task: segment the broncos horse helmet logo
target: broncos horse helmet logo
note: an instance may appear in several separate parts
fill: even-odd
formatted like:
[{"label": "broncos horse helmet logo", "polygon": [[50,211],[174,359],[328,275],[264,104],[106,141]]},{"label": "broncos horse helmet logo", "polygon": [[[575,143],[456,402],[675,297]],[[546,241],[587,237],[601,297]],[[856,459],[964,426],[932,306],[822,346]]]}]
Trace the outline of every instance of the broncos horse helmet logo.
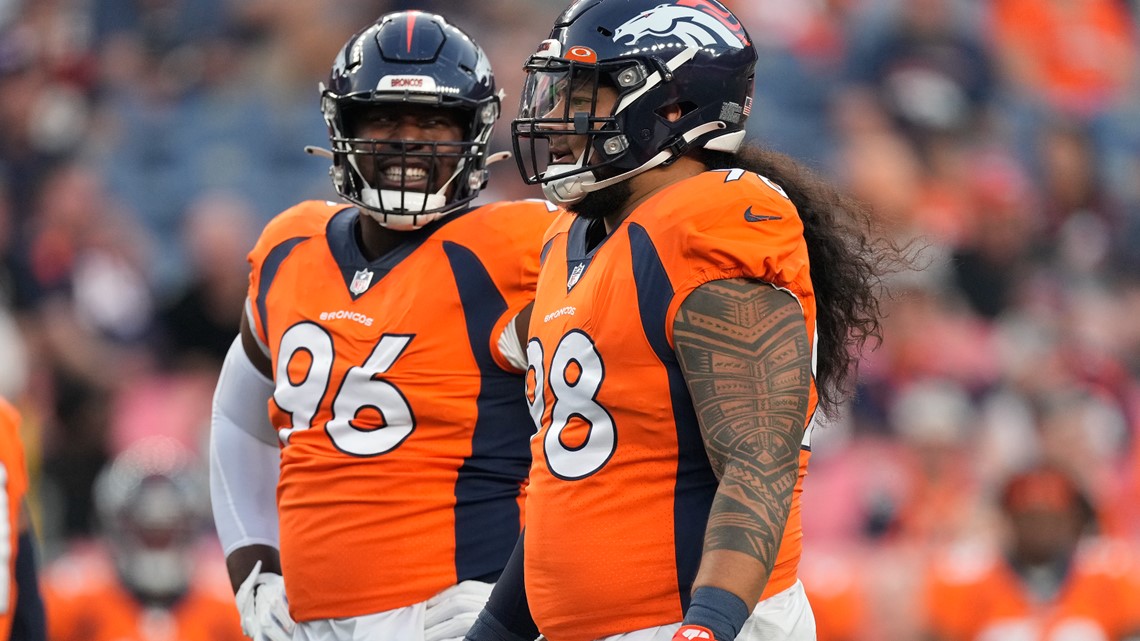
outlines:
[{"label": "broncos horse helmet logo", "polygon": [[617,43],[627,38],[632,38],[627,44],[635,44],[645,37],[676,38],[685,46],[706,47],[718,45],[741,49],[747,41],[737,22],[735,28],[729,23],[713,14],[688,5],[703,5],[699,1],[674,4],[662,4],[641,13],[618,27],[614,32],[613,41]]}]

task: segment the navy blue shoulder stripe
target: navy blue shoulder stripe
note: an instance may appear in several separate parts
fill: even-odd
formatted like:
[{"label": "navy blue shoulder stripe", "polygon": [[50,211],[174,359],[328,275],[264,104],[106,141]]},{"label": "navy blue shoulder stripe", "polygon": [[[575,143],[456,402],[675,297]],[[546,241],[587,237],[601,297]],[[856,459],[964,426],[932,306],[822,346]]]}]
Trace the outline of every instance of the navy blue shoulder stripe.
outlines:
[{"label": "navy blue shoulder stripe", "polygon": [[287,239],[273,248],[268,254],[262,264],[259,276],[259,283],[257,304],[261,327],[263,337],[268,337],[266,299],[268,290],[280,267],[286,258],[297,245],[312,237],[304,236]]},{"label": "navy blue shoulder stripe", "polygon": [[553,238],[545,243],[541,251],[540,256],[540,265],[545,263],[547,255],[551,248],[553,243]]},{"label": "navy blue shoulder stripe", "polygon": [[666,314],[674,294],[674,290],[655,247],[646,230],[636,223],[631,223],[627,229],[631,248],[632,263],[638,298],[638,306],[645,335],[658,358],[665,362],[676,360],[673,351],[669,346],[664,327]]},{"label": "navy blue shoulder stripe", "polygon": [[459,296],[465,315],[472,350],[481,367],[494,364],[489,345],[490,337],[494,326],[499,317],[507,311],[507,304],[488,272],[486,267],[472,250],[454,241],[444,241],[442,245],[457,283]]},{"label": "navy blue shoulder stripe", "polygon": [[529,470],[530,459],[529,438],[534,428],[525,400],[521,378],[502,370],[493,359],[490,345],[496,323],[509,307],[480,259],[471,249],[450,240],[442,244],[454,276],[464,315],[470,347],[480,371],[481,385],[476,401],[477,415],[472,435],[471,454],[459,469],[455,485],[455,565],[458,581],[487,576],[501,570],[512,552],[519,533],[520,514],[517,499]]},{"label": "navy blue shoulder stripe", "polygon": [[666,371],[678,447],[678,462],[674,492],[674,529],[676,576],[681,612],[688,609],[692,588],[700,561],[704,534],[717,484],[716,478],[708,461],[692,401],[675,354],[668,342],[665,329],[666,315],[675,293],[659,255],[647,231],[637,223],[630,223],[628,231],[640,318],[644,334]]}]

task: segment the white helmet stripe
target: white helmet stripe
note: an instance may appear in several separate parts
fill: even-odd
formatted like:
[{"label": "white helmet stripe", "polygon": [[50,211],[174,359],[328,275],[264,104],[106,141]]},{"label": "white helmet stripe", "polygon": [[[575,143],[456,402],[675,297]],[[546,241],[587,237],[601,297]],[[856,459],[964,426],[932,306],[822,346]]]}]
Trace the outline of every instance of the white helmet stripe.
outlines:
[{"label": "white helmet stripe", "polygon": [[[656,71],[648,77],[643,85],[637,90],[622,97],[614,111],[613,116],[621,112],[631,104],[657,85],[663,80],[660,71]],[[698,49],[693,47],[687,47],[679,52],[678,54],[666,62],[667,69],[671,72],[690,60],[697,54]]]}]

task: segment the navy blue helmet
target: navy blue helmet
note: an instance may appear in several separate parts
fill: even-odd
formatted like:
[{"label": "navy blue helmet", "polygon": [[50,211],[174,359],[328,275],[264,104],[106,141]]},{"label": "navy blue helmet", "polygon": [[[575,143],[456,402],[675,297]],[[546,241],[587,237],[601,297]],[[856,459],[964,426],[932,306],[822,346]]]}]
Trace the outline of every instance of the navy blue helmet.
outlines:
[{"label": "navy blue helmet", "polygon": [[[744,124],[750,111],[757,53],[748,34],[733,14],[714,0],[579,0],[563,11],[550,35],[526,63],[527,76],[518,116],[512,123],[515,156],[524,179],[529,184],[541,183],[548,198],[561,204],[572,204],[592,192],[672,161],[691,150],[701,148],[734,153],[745,137]],[[616,91],[617,98],[612,108],[599,109],[598,92],[604,88]],[[664,107],[681,116],[674,121],[663,116]]]},{"label": "navy blue helmet", "polygon": [[148,601],[171,602],[181,597],[189,587],[193,573],[196,547],[201,536],[209,526],[209,490],[204,470],[193,458],[190,452],[172,438],[152,435],[132,445],[100,472],[94,486],[94,498],[100,521],[101,531],[107,541],[120,578],[132,592]]},{"label": "navy blue helmet", "polygon": [[[329,172],[338,193],[386,226],[396,229],[414,229],[459,209],[475,198],[486,183],[487,145],[500,111],[500,95],[496,91],[492,69],[482,49],[468,35],[438,15],[415,11],[388,13],[350,38],[335,59],[327,85],[321,87],[321,108],[329,130],[333,164]],[[463,140],[438,141],[416,140],[384,140],[358,137],[358,122],[371,108],[401,104],[453,109],[464,126]],[[442,158],[454,159],[455,171],[442,182],[436,174]],[[422,182],[426,171],[428,188],[412,188],[406,184],[408,174]],[[380,174],[386,170],[398,177],[394,186]]]}]

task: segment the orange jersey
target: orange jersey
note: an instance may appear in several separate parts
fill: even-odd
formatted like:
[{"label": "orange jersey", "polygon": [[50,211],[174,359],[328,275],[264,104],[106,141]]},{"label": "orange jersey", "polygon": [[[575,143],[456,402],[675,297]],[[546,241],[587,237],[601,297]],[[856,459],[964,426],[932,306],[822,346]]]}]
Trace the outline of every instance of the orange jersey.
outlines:
[{"label": "orange jersey", "polygon": [[[733,170],[708,172],[666,188],[641,205],[596,248],[586,251],[587,221],[565,214],[549,230],[530,328],[528,394],[539,433],[532,441],[532,478],[528,490],[525,571],[527,597],[539,629],[550,641],[581,641],[681,621],[700,559],[707,520],[718,482],[709,465],[692,402],[674,355],[672,325],[680,304],[694,289],[708,281],[746,277],[765,281],[794,293],[803,308],[809,337],[815,341],[815,304],[802,225],[793,205],[780,190],[755,174]],[[791,514],[765,596],[793,586],[801,548],[800,495],[809,454],[805,440]],[[813,386],[810,412],[816,407]]]},{"label": "orange jersey", "polygon": [[1135,28],[1126,5],[1110,0],[1085,0],[1075,3],[1041,2],[1037,0],[1000,0],[991,3],[995,39],[1009,49],[1015,49],[1032,64],[1025,76],[1031,81],[1042,85],[1040,89],[1054,99],[1061,98],[1077,106],[1099,105],[1119,91],[1123,91],[1125,84],[1120,57],[1129,58],[1136,56]]},{"label": "orange jersey", "polygon": [[15,408],[5,400],[0,399],[0,478],[4,490],[0,495],[3,505],[0,509],[4,517],[0,524],[0,567],[4,567],[3,591],[0,595],[0,639],[8,639],[17,600],[17,585],[15,579],[15,567],[20,529],[21,509],[29,484],[22,442],[19,435],[20,418]]},{"label": "orange jersey", "polygon": [[217,590],[203,582],[196,583],[182,599],[168,609],[149,608],[139,602],[119,582],[108,558],[94,554],[82,554],[60,558],[48,568],[42,581],[49,641],[150,641],[159,639],[173,641],[242,641],[246,639],[241,630],[239,617],[232,598],[227,591]]},{"label": "orange jersey", "polygon": [[1028,641],[1059,641],[1072,638],[1091,639],[1120,639],[1140,631],[1140,567],[1134,550],[1120,542],[1098,541],[1079,550],[1059,592],[1051,601],[1043,602],[1033,595],[1011,567],[1000,557],[963,550],[946,556],[935,563],[928,583],[926,607],[930,630],[939,638],[948,641],[969,641],[995,639],[1016,639]]},{"label": "orange jersey", "polygon": [[496,344],[505,327],[533,298],[543,232],[553,219],[552,207],[538,200],[487,205],[403,235],[404,243],[373,263],[362,257],[354,235],[358,210],[330,203],[306,202],[285,212],[269,224],[251,255],[250,322],[272,359],[276,389],[268,411],[283,444],[278,500],[282,562],[291,614],[297,621],[365,615],[421,602],[461,580],[498,576],[521,530],[524,487],[530,460],[528,440],[533,432],[523,392],[522,372],[510,366]]},{"label": "orange jersey", "polygon": [[[868,591],[866,577],[860,576],[860,567],[850,553],[821,549],[810,549],[803,557],[798,572],[816,620],[816,641],[855,641],[866,636],[860,634],[868,624],[865,603]],[[855,554],[865,552],[858,549]]]}]

